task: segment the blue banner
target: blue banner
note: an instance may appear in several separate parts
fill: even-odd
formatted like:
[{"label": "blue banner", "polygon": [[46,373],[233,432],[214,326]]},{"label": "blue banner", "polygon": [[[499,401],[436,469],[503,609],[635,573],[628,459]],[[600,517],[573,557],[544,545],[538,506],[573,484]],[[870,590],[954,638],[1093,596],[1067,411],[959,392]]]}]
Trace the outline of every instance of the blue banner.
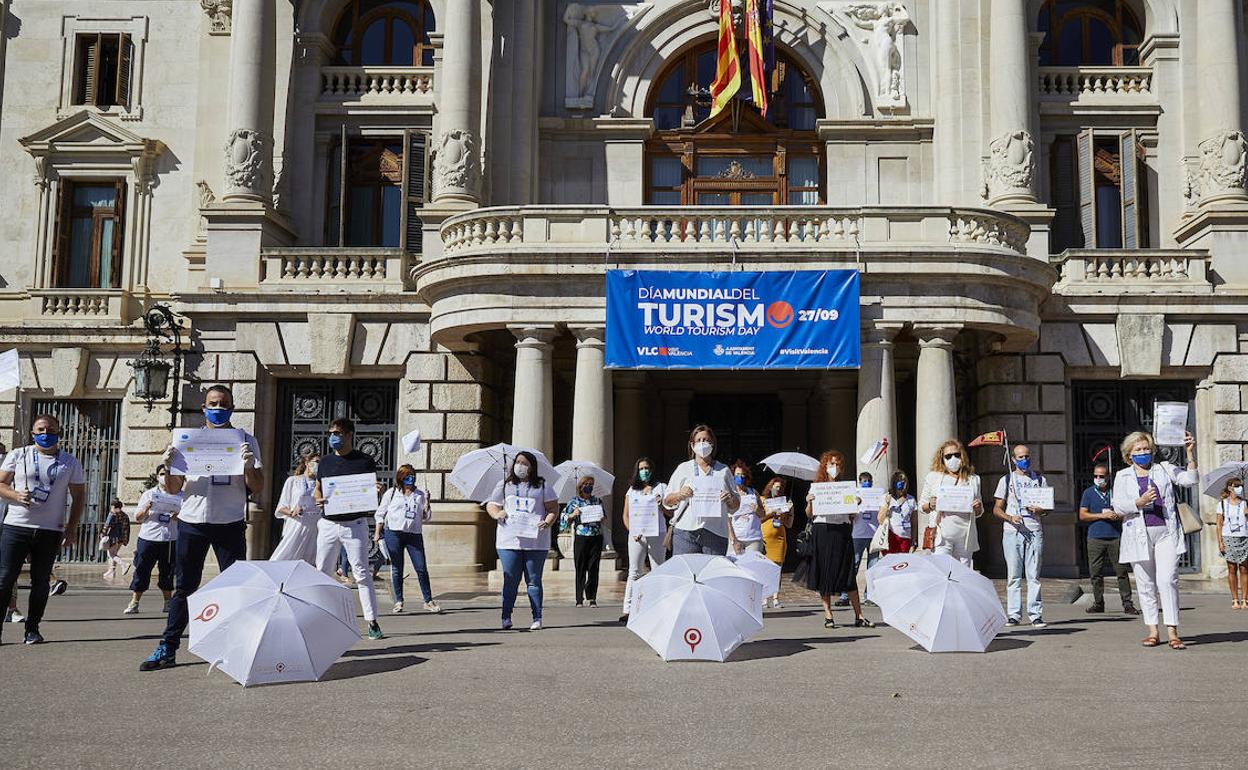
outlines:
[{"label": "blue banner", "polygon": [[850,270],[754,272],[633,271],[607,271],[606,365],[610,368],[679,368],[734,369],[857,368],[861,362],[859,323],[859,272]]}]

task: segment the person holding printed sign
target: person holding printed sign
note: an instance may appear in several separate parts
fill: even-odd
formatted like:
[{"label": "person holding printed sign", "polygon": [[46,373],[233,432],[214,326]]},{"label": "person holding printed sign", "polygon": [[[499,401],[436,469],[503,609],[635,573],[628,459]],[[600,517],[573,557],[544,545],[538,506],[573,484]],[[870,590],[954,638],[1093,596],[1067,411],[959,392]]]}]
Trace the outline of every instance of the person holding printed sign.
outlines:
[{"label": "person holding printed sign", "polygon": [[603,547],[602,522],[604,514],[602,500],[592,494],[596,481],[591,474],[578,478],[577,493],[563,509],[561,526],[573,529],[573,547],[575,578],[575,607],[582,607],[586,598],[591,607],[597,607],[596,598],[599,579],[599,569]]},{"label": "person holding printed sign", "polygon": [[169,490],[167,468],[160,464],[155,471],[156,485],[144,491],[140,497],[134,516],[135,521],[140,525],[133,564],[134,574],[129,587],[133,595],[123,614],[138,614],[141,596],[148,590],[153,569],[159,569],[157,585],[164,597],[163,612],[168,612],[174,586],[177,530],[177,517],[182,507],[183,493],[171,494]]},{"label": "person holding printed sign", "polygon": [[[141,672],[174,667],[181,637],[190,621],[186,599],[199,588],[208,551],[214,550],[220,571],[224,571],[237,560],[246,558],[245,521],[249,494],[258,494],[265,488],[258,444],[254,436],[231,425],[234,404],[230,388],[216,383],[205,392],[202,410],[205,422],[202,430],[174,429],[172,442],[162,459],[169,472],[166,481],[168,494],[182,493],[183,501],[179,512],[175,556],[175,585],[162,638],[151,655],[140,664]],[[205,453],[195,451],[203,446],[212,450]]]},{"label": "person holding printed sign", "polygon": [[854,627],[873,627],[872,623],[862,616],[861,605],[853,568],[852,522],[856,515],[859,504],[855,481],[839,482],[845,466],[844,456],[839,451],[831,450],[821,455],[815,480],[807,497],[808,513],[812,519],[812,556],[794,576],[795,582],[804,576],[807,588],[818,592],[823,606],[825,628],[836,628],[832,612],[833,595],[846,592],[855,616]]},{"label": "person holding printed sign", "polygon": [[391,561],[391,584],[394,601],[393,614],[403,612],[404,602],[403,586],[405,565],[404,551],[409,556],[422,594],[425,611],[436,614],[442,611],[432,596],[423,536],[423,524],[431,520],[432,513],[429,503],[429,492],[418,488],[414,466],[404,463],[396,472],[393,486],[383,495],[375,515],[375,540],[384,544]]},{"label": "person holding printed sign", "polygon": [[316,502],[315,489],[320,457],[319,452],[311,451],[303,454],[293,472],[284,482],[275,511],[275,518],[284,520],[281,541],[270,557],[272,561],[293,560],[302,560],[316,567],[318,524],[322,514],[320,505]]},{"label": "person holding printed sign", "polygon": [[743,459],[737,459],[731,467],[736,492],[740,500],[740,505],[732,515],[733,551],[738,554],[748,550],[764,554],[761,514],[762,505],[758,492],[751,486],[752,474],[748,465]]},{"label": "person holding printed sign", "polygon": [[975,519],[982,515],[981,483],[961,442],[955,439],[949,439],[938,447],[924,482],[919,499],[920,510],[929,516],[934,535],[933,552],[946,554],[970,567],[973,555],[979,548]]},{"label": "person holding printed sign", "polygon": [[1168,645],[1172,650],[1187,649],[1177,631],[1179,615],[1178,586],[1178,561],[1188,550],[1178,510],[1176,486],[1194,486],[1200,481],[1195,456],[1195,441],[1190,433],[1185,434],[1187,468],[1179,472],[1172,463],[1156,461],[1157,445],[1150,433],[1138,431],[1127,435],[1121,446],[1121,454],[1128,465],[1115,475],[1112,499],[1114,510],[1123,516],[1123,532],[1120,547],[1120,561],[1133,565],[1140,607],[1149,634],[1141,642],[1146,647],[1159,647],[1158,622],[1159,608],[1168,632]]},{"label": "person holding printed sign", "polygon": [[[788,531],[793,525],[793,505],[787,496],[787,480],[777,476],[768,481],[761,494],[761,525],[766,557],[774,563],[783,567],[787,554],[787,543]],[[774,608],[782,608],[778,592],[770,598],[770,605]]]},{"label": "person holding printed sign", "polygon": [[372,457],[354,448],[354,421],[340,416],[330,423],[328,442],[331,452],[319,460],[314,494],[317,504],[323,506],[324,512],[317,525],[316,567],[332,579],[340,549],[345,550],[356,584],[363,613],[368,626],[367,637],[375,640],[385,638],[377,621],[376,598],[372,571],[368,559],[370,548],[368,519],[374,517],[378,504],[377,494],[376,463]]},{"label": "person holding printed sign", "polygon": [[[44,642],[39,629],[46,607],[53,564],[64,543],[76,543],[79,525],[85,506],[85,476],[79,461],[68,452],[59,448],[61,427],[56,417],[44,414],[36,416],[31,425],[32,446],[18,447],[6,455],[0,467],[0,494],[9,504],[0,533],[0,607],[9,607],[23,563],[29,557],[31,587],[25,625],[24,643],[30,645]],[[67,523],[65,517],[67,502],[72,496]]]},{"label": "person holding printed sign", "polygon": [[[864,471],[858,476],[858,511],[854,518],[852,538],[853,544],[853,564],[852,571],[856,581],[865,553],[867,561],[867,569],[871,568],[880,557],[879,553],[871,553],[870,548],[878,523],[878,515],[883,502],[884,490],[874,487],[874,481],[871,473]],[[863,602],[871,606],[875,606],[868,598],[865,588],[862,593]],[[842,599],[848,602],[848,594],[843,592]]]},{"label": "person holding printed sign", "polygon": [[676,468],[668,484],[665,505],[676,510],[671,522],[674,529],[672,544],[673,555],[700,553],[721,556],[725,555],[735,538],[728,524],[728,517],[739,508],[740,500],[727,467],[714,459],[716,437],[710,426],[699,424],[691,431],[688,443],[689,458]]},{"label": "person holding printed sign", "polygon": [[643,562],[648,560],[650,568],[654,569],[665,561],[666,553],[664,542],[668,510],[663,504],[667,486],[661,482],[655,483],[655,471],[652,463],[646,456],[637,460],[624,502],[623,513],[623,523],[629,534],[628,547],[629,566],[620,622],[627,623],[630,612],[635,582],[642,576]]},{"label": "person holding printed sign", "polygon": [[1020,623],[1022,607],[1022,580],[1024,573],[1028,586],[1028,614],[1033,628],[1044,628],[1043,609],[1039,576],[1044,541],[1041,520],[1053,506],[1052,490],[1044,476],[1032,468],[1030,449],[1020,444],[1014,447],[1012,454],[1013,470],[999,481],[995,493],[994,515],[1003,521],[1002,546],[1007,565],[1007,626],[1016,626]]},{"label": "person holding printed sign", "polygon": [[507,469],[505,479],[499,482],[486,502],[487,513],[497,521],[496,547],[503,572],[501,626],[504,631],[512,628],[512,615],[521,576],[525,579],[533,620],[529,630],[541,630],[543,598],[542,573],[550,546],[550,528],[555,524],[558,514],[558,496],[544,478],[537,474],[538,463],[532,452],[521,450]]}]

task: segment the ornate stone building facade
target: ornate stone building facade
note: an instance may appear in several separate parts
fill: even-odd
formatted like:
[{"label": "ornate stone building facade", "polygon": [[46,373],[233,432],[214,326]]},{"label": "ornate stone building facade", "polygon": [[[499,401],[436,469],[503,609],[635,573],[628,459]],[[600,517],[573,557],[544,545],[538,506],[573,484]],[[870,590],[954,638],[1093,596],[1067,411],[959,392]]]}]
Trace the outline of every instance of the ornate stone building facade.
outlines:
[{"label": "ornate stone building facade", "polygon": [[[1046,571],[1077,576],[1082,560],[1074,509],[1097,448],[1150,421],[1154,399],[1191,401],[1202,466],[1244,458],[1248,383],[1248,146],[1244,134],[1244,13],[1237,0],[899,0],[775,0],[776,90],[767,116],[746,105],[707,119],[719,0],[301,0],[4,0],[0,5],[0,340],[21,350],[23,391],[0,394],[0,426],[10,443],[21,441],[23,415],[50,408],[73,418],[97,494],[133,502],[167,441],[168,415],[133,398],[128,366],[147,339],[140,320],[146,306],[165,301],[185,322],[184,419],[193,420],[197,393],[212,380],[233,385],[241,423],[259,436],[274,488],[254,502],[252,555],[267,555],[273,536],[271,505],[283,471],[337,413],[357,417],[366,448],[393,468],[396,436],[419,427],[425,443],[413,461],[438,502],[428,546],[436,570],[491,568],[493,527],[444,480],[462,452],[500,439],[628,470],[642,453],[670,471],[692,422],[709,421],[721,432],[721,453],[755,460],[774,449],[859,451],[884,434],[894,440],[884,468],[924,471],[939,440],[1003,427],[1030,445],[1057,490],[1058,508],[1047,523]],[[604,271],[610,267],[708,269],[734,262],[747,269],[854,267],[862,271],[863,365],[859,371],[681,373],[604,370]],[[999,525],[984,518],[979,565],[1000,572]],[[1221,567],[1210,531],[1186,566],[1207,575]],[[1001,459],[986,451],[975,458],[993,485]]]}]

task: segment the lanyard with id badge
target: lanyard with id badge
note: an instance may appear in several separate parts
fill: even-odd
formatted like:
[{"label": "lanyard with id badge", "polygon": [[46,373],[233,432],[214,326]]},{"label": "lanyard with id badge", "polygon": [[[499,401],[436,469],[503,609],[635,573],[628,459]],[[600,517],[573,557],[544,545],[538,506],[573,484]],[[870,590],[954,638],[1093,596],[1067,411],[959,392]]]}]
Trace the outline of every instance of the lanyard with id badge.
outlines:
[{"label": "lanyard with id badge", "polygon": [[59,450],[54,456],[48,469],[48,485],[44,485],[42,475],[40,471],[40,452],[32,447],[31,454],[33,458],[33,470],[34,484],[31,485],[29,475],[27,481],[30,491],[32,503],[41,505],[47,502],[51,493],[51,488],[57,480],[62,469]]},{"label": "lanyard with id badge", "polygon": [[404,501],[404,514],[405,518],[409,523],[417,519],[420,507],[417,492],[413,491],[412,494],[405,496]]}]

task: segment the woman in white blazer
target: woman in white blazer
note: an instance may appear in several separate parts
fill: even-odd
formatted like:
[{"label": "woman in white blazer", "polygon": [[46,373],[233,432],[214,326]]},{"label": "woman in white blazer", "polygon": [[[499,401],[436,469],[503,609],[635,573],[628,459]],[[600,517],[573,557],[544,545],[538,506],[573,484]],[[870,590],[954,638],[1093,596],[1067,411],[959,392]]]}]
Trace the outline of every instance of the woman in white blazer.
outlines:
[{"label": "woman in white blazer", "polygon": [[1168,647],[1177,650],[1187,649],[1177,632],[1179,610],[1178,595],[1178,564],[1180,556],[1187,552],[1186,540],[1178,513],[1174,485],[1193,486],[1199,482],[1194,447],[1194,439],[1189,432],[1185,437],[1187,468],[1179,472],[1172,463],[1156,461],[1156,444],[1149,433],[1138,431],[1127,436],[1121,446],[1121,453],[1128,466],[1116,474],[1112,498],[1113,508],[1123,519],[1119,562],[1132,564],[1143,618],[1149,634],[1141,643],[1146,647],[1159,647],[1158,622],[1159,606],[1169,636]]},{"label": "woman in white blazer", "polygon": [[[933,552],[949,555],[968,567],[972,566],[972,556],[979,548],[976,520],[983,512],[980,477],[976,475],[962,443],[955,439],[948,439],[938,448],[924,482],[918,502],[921,513],[919,535],[921,548],[924,529],[931,526],[936,530]],[[946,486],[969,486],[972,491],[972,512],[939,511],[936,506],[940,489]]]}]

